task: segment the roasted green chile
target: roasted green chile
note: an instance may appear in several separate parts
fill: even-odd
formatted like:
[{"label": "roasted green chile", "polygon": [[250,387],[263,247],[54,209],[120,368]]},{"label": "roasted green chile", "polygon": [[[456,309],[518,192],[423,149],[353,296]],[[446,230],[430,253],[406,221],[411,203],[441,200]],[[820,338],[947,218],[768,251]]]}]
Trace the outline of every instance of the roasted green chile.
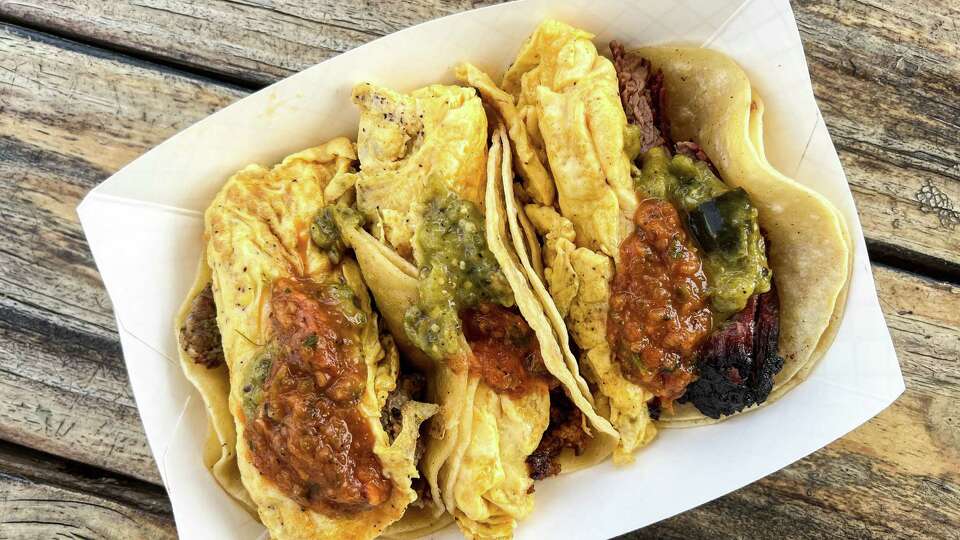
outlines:
[{"label": "roasted green chile", "polygon": [[746,192],[739,188],[730,188],[715,175],[708,164],[685,155],[671,156],[666,147],[651,148],[642,156],[643,166],[635,181],[638,192],[649,197],[670,200],[684,215],[689,230],[700,248],[704,271],[707,275],[712,309],[717,319],[722,320],[743,309],[750,297],[769,290],[772,274],[767,262],[764,241],[759,229],[757,209],[752,205]]}]

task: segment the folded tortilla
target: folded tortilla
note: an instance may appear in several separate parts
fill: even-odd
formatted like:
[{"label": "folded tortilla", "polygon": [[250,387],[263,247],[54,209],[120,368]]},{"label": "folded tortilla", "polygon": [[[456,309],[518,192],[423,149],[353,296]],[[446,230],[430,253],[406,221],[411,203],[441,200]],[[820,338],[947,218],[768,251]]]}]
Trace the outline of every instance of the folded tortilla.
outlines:
[{"label": "folded tortilla", "polygon": [[[524,182],[521,187],[505,181],[506,205],[517,208],[512,214],[510,235],[517,251],[526,245],[525,270],[561,344],[567,365],[576,365],[592,384],[597,407],[620,434],[614,457],[619,462],[654,438],[656,431],[645,404],[653,395],[623,377],[612,359],[605,332],[609,286],[618,245],[632,230],[632,211],[637,207],[625,145],[626,120],[620,104],[614,65],[597,53],[591,34],[548,19],[527,40],[497,89],[491,78],[469,63],[456,68],[459,79],[477,88],[483,98],[506,122],[517,171]],[[532,257],[541,252],[542,275]],[[577,358],[569,345],[571,336],[580,352]],[[534,188],[548,178],[553,188]],[[556,200],[539,194],[556,192]]]},{"label": "folded tortilla", "polygon": [[508,239],[502,196],[503,172],[511,169],[504,130],[496,130],[488,153],[487,118],[479,99],[471,89],[434,85],[405,95],[370,85],[359,85],[354,91],[354,100],[361,108],[359,147],[360,171],[347,180],[355,185],[357,207],[367,221],[341,219],[338,223],[345,243],[352,247],[379,308],[401,351],[429,372],[428,399],[440,405],[440,412],[431,419],[423,468],[437,511],[453,515],[464,534],[471,538],[510,538],[516,523],[533,509],[532,481],[527,459],[536,449],[549,425],[551,400],[548,386],[535,381],[519,392],[497,390],[470,366],[474,352],[459,326],[430,352],[410,334],[409,311],[419,304],[428,267],[427,254],[418,239],[427,228],[427,209],[439,192],[467,208],[482,210],[482,237],[508,286],[516,308],[536,338],[544,366],[585,418],[582,429],[592,435],[587,450],[579,456],[562,455],[559,459],[564,471],[602,452],[592,450],[599,446],[611,447],[617,435],[609,423],[595,412],[585,381],[565,363],[558,341]]},{"label": "folded tortilla", "polygon": [[[335,176],[347,172],[356,158],[353,143],[342,137],[290,156],[271,170],[252,164],[229,179],[205,213],[205,247],[196,282],[176,320],[183,370],[204,398],[211,426],[211,440],[203,460],[223,488],[258,516],[273,538],[375,538],[393,523],[399,529],[426,528],[441,521],[437,516],[401,518],[418,496],[410,484],[418,475],[416,452],[420,424],[438,410],[435,405],[411,401],[403,403],[401,428],[390,437],[380,421],[388,395],[396,388],[400,362],[393,339],[382,333],[357,262],[345,255],[336,262],[311,241],[310,228],[319,211],[326,206],[323,192]],[[212,290],[218,344],[208,339],[199,347],[190,335],[213,331],[213,320],[203,320],[199,306],[209,312]],[[209,349],[219,347],[220,363],[210,362]],[[308,417],[317,413],[327,420],[314,425]]]},{"label": "folded tortilla", "polygon": [[[785,176],[770,165],[764,153],[762,124],[763,104],[744,71],[729,56],[707,49],[671,47],[637,48],[636,53],[650,61],[653,70],[662,70],[667,94],[667,114],[670,119],[673,139],[695,141],[711,159],[728,185],[745,189],[759,212],[760,224],[770,242],[768,259],[775,276],[781,306],[779,347],[785,366],[775,377],[773,390],[764,405],[769,405],[805,379],[823,356],[835,337],[843,313],[852,267],[853,251],[848,229],[843,216],[823,195]],[[718,422],[704,416],[689,403],[660,421],[669,428]]]},{"label": "folded tortilla", "polygon": [[[505,201],[511,215],[509,237],[562,345],[572,338],[580,352],[578,357],[565,345],[563,351],[568,364],[578,365],[591,385],[598,408],[621,434],[613,459],[623,463],[655,436],[656,426],[675,427],[715,422],[687,404],[665,413],[657,423],[650,418],[647,403],[654,395],[625,377],[612,356],[606,330],[611,281],[619,262],[619,244],[631,234],[638,198],[633,186],[635,142],[620,100],[616,70],[610,60],[598,54],[592,34],[549,19],[535,29],[504,76],[500,87],[476,67],[466,64],[457,68],[458,78],[477,89],[488,106],[507,124],[520,183],[504,182]],[[801,380],[830,345],[842,312],[852,255],[846,227],[840,214],[824,197],[778,173],[765,159],[762,148],[762,106],[741,69],[732,60],[711,50],[666,48],[644,48],[637,52],[652,62],[654,70],[663,70],[673,139],[695,141],[713,161],[727,185],[744,188],[759,211],[760,224],[772,242],[769,260],[777,282],[781,306],[780,350],[786,362],[766,403],[773,402]],[[551,186],[539,187],[547,178]]]}]

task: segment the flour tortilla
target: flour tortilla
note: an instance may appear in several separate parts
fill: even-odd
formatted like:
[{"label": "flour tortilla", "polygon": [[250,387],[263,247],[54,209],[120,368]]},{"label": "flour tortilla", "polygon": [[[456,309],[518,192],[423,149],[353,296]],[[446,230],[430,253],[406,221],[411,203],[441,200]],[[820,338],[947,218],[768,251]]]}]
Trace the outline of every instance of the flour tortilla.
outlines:
[{"label": "flour tortilla", "polygon": [[[830,322],[820,339],[808,362],[790,379],[774,389],[771,396],[774,400],[804,380],[819,362],[832,344],[837,334],[846,304],[849,286],[845,285],[838,296]],[[770,164],[766,157],[763,140],[763,116],[765,109],[763,102],[757,91],[753,89],[750,117],[750,139],[763,161]],[[854,250],[848,228],[842,215],[836,207],[832,207],[837,214],[837,218],[842,225],[841,231],[848,250],[848,268],[847,285],[853,272],[853,258]]]},{"label": "flour tortilla", "polygon": [[[415,348],[406,336],[402,316],[418,299],[418,279],[416,269],[397,253],[357,225],[341,220],[342,237],[353,249],[387,326],[395,336],[400,350],[427,366],[431,400],[441,404],[441,411],[431,420],[430,434],[422,466],[434,500],[441,502],[434,509],[438,518],[451,513],[465,532],[483,537],[509,536],[517,522],[532,508],[532,499],[527,490],[530,481],[525,459],[535,448],[549,420],[548,398],[545,391],[518,398],[497,395],[467,370],[447,365],[449,361],[433,362]],[[521,267],[520,259],[509,242],[502,186],[505,176],[513,181],[510,147],[504,128],[497,126],[488,155],[487,178],[483,200],[487,244],[510,284],[518,308],[537,336],[546,368],[562,385],[570,399],[585,415],[584,429],[594,437],[580,457],[570,452],[560,455],[559,462],[564,473],[596,463],[607,456],[617,440],[617,434],[608,421],[596,413],[586,382],[565,363],[555,334]],[[504,469],[504,481],[524,488],[516,493],[489,483],[493,477],[479,466],[489,460],[487,447],[499,440],[500,458],[491,462]],[[511,458],[504,453],[516,454],[514,447],[527,446],[523,452]],[[486,514],[482,506],[495,509]]]},{"label": "flour tortilla", "polygon": [[518,398],[497,395],[466,368],[465,359],[453,358],[435,362],[428,358],[407,339],[403,323],[403,313],[418,300],[418,281],[410,265],[358,225],[341,222],[341,235],[354,250],[387,325],[397,338],[398,346],[408,357],[417,356],[428,365],[428,399],[440,405],[440,412],[430,420],[426,447],[421,466],[435,505],[432,509],[434,519],[442,520],[454,515],[461,529],[492,537],[508,537],[518,521],[532,510],[532,495],[527,491],[531,482],[524,460],[536,447],[549,419],[549,398],[545,391]]},{"label": "flour tortilla", "polygon": [[418,507],[408,507],[402,519],[389,526],[380,537],[389,540],[413,540],[424,537],[442,529],[453,523],[454,519],[450,514],[446,513],[436,516],[433,510],[433,505],[426,505]]},{"label": "flour tortilla", "polygon": [[[437,410],[435,405],[408,401],[401,409],[403,430],[390,442],[380,423],[380,413],[389,392],[395,387],[399,361],[392,338],[380,334],[367,290],[356,263],[347,257],[335,266],[309,239],[303,228],[324,204],[322,190],[334,175],[344,172],[355,157],[351,141],[344,138],[290,156],[272,170],[250,165],[229,179],[206,212],[205,244],[196,281],[174,323],[178,331],[188,315],[193,300],[208,284],[212,284],[226,364],[211,371],[193,361],[181,346],[181,365],[188,379],[196,386],[207,406],[213,432],[203,460],[218,482],[271,530],[273,537],[364,538],[375,536],[394,521],[398,528],[423,527],[430,525],[414,513],[406,520],[405,509],[416,496],[409,484],[416,475],[415,449],[419,424]],[[361,350],[368,369],[367,387],[359,405],[371,426],[375,452],[394,487],[389,500],[370,511],[345,516],[332,516],[302,508],[254,469],[244,435],[241,406],[238,398],[245,374],[271,337],[265,329],[271,280],[286,276],[304,276],[321,283],[338,276],[354,293],[367,318],[360,335]]]},{"label": "flour tortilla", "polygon": [[[491,154],[502,155],[501,166],[495,171],[488,170],[486,217],[490,249],[495,254],[514,290],[518,305],[540,341],[545,366],[563,385],[571,401],[585,414],[590,426],[597,430],[582,454],[578,456],[567,448],[558,458],[562,475],[587,467],[604,460],[616,446],[619,436],[609,421],[595,411],[592,395],[569,348],[569,341],[559,314],[543,308],[543,299],[549,295],[532,264],[528,254],[527,235],[521,230],[514,195],[514,179],[509,136],[501,123],[494,132]],[[559,336],[554,333],[558,327],[563,330]],[[506,239],[511,240],[512,249],[507,246]],[[509,224],[509,232],[504,228]]]},{"label": "flour tortilla", "polygon": [[[674,140],[691,140],[698,143],[715,164],[727,184],[745,189],[760,212],[760,223],[770,243],[770,263],[778,288],[781,306],[780,352],[786,361],[765,404],[773,403],[807,376],[832,343],[842,317],[852,265],[852,247],[846,223],[837,209],[821,195],[781,174],[770,165],[765,156],[762,141],[762,100],[754,93],[744,72],[731,59],[720,53],[704,49],[653,47],[636,51],[651,61],[654,70],[663,70],[667,92],[667,112]],[[665,411],[657,425],[663,427],[684,427],[718,422],[703,415],[692,404],[676,405],[673,414]],[[512,224],[510,234],[531,283],[543,283],[523,248],[527,243],[528,229]],[[550,319],[559,317],[553,301],[541,294],[540,298]],[[508,188],[504,193],[508,210],[518,204]],[[556,321],[552,321],[562,343],[566,338]]]},{"label": "flour tortilla", "polygon": [[229,384],[229,374],[225,364],[209,370],[205,365],[196,362],[185,349],[184,344],[180,343],[180,334],[179,329],[183,327],[190,312],[193,301],[210,283],[211,275],[204,249],[201,253],[200,261],[195,282],[180,308],[174,322],[174,328],[177,339],[181,367],[186,377],[199,392],[206,408],[208,421],[208,437],[204,448],[203,463],[223,489],[238,502],[254,517],[259,519],[254,503],[242,482],[236,460],[236,432],[228,406]]},{"label": "flour tortilla", "polygon": [[[765,157],[762,141],[762,100],[753,92],[746,74],[732,59],[716,51],[695,48],[654,47],[638,49],[637,53],[651,61],[653,69],[663,71],[667,96],[667,112],[674,140],[691,140],[699,144],[714,163],[727,184],[745,189],[760,212],[760,223],[770,244],[769,262],[777,284],[781,307],[780,353],[784,358],[784,367],[776,377],[774,389],[766,403],[771,404],[806,377],[829,347],[841,319],[852,265],[852,251],[847,226],[839,211],[822,195],[786,177],[771,166]],[[713,423],[717,421],[706,417],[688,403],[660,420],[666,427]]]}]

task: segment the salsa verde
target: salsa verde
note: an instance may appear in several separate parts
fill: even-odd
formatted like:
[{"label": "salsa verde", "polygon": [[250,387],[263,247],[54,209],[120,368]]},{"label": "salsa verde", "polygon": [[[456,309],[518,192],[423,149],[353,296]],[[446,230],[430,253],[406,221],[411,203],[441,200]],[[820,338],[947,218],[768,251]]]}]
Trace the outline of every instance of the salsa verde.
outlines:
[{"label": "salsa verde", "polygon": [[671,157],[665,146],[649,149],[643,156],[642,172],[635,180],[635,187],[641,195],[670,201],[684,216],[687,228],[698,245],[709,288],[710,306],[716,318],[721,321],[742,310],[751,296],[768,291],[772,275],[767,261],[764,241],[759,229],[758,212],[743,189],[727,187],[714,173],[708,163],[680,154]]},{"label": "salsa verde", "polygon": [[414,249],[420,268],[419,301],[405,313],[405,331],[416,346],[433,358],[440,359],[463,352],[458,348],[462,329],[459,313],[463,310],[484,303],[492,303],[508,307],[514,304],[512,291],[499,265],[488,248],[484,233],[484,220],[480,209],[476,204],[462,199],[455,193],[443,187],[434,187],[423,202],[422,221],[414,237]]}]

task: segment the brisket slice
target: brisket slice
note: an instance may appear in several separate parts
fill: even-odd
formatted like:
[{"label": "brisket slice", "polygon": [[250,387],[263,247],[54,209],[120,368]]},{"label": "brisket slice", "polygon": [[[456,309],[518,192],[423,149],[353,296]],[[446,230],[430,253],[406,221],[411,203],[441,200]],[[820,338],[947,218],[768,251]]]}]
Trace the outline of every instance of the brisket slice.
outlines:
[{"label": "brisket slice", "polygon": [[675,154],[688,156],[696,160],[706,162],[714,173],[718,174],[710,159],[697,143],[690,141],[681,141],[674,144],[670,138],[670,124],[666,114],[667,99],[662,71],[653,72],[649,61],[635,53],[626,51],[622,44],[613,40],[610,47],[618,79],[621,101],[628,123],[639,126],[641,134],[641,154],[654,147],[663,145],[673,149]]},{"label": "brisket slice", "polygon": [[221,335],[216,321],[217,309],[212,291],[211,283],[207,285],[192,301],[189,312],[179,332],[181,345],[186,353],[194,362],[205,366],[209,369],[216,368],[224,363]]},{"label": "brisket slice", "polygon": [[706,155],[698,144],[691,141],[682,141],[675,144],[675,153],[678,155],[685,155],[695,160],[705,161],[709,162],[709,157]]},{"label": "brisket slice", "polygon": [[675,144],[675,153],[678,155],[685,155],[696,161],[705,162],[709,167],[711,172],[720,179],[720,175],[715,166],[707,155],[697,143],[690,141],[682,141]]},{"label": "brisket slice", "polygon": [[682,403],[691,402],[701,412],[707,416],[716,419],[723,415],[729,415],[766,400],[773,386],[773,377],[783,368],[783,359],[778,354],[779,328],[779,301],[775,287],[772,283],[770,291],[751,297],[745,308],[723,324],[719,329],[712,334],[701,348],[698,364],[699,378],[688,386],[686,392],[678,401]]},{"label": "brisket slice", "polygon": [[661,113],[663,101],[663,78],[661,72],[651,73],[651,66],[648,60],[638,55],[626,51],[621,43],[612,41],[610,47],[618,79],[621,100],[628,122],[639,127],[641,135],[641,154],[654,147],[668,144],[669,129],[660,129],[667,126],[665,117]]}]

